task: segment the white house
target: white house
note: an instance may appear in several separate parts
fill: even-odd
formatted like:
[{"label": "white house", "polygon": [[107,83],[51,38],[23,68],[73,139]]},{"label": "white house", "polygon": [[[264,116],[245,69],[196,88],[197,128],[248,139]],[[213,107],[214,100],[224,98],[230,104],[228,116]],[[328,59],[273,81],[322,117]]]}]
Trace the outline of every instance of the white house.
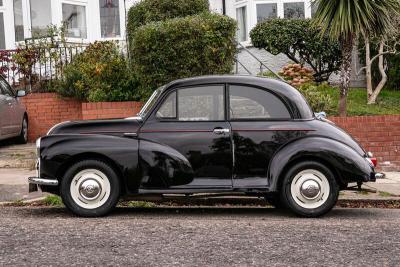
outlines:
[{"label": "white house", "polygon": [[[67,41],[77,43],[88,43],[98,40],[126,40],[126,18],[127,12],[132,5],[139,0],[0,0],[0,49],[15,49],[20,41],[32,37],[32,34],[44,32],[49,24],[59,25],[66,21],[67,29]],[[209,0],[212,11],[230,16],[238,21],[238,27],[237,38],[239,42],[246,46],[257,59],[242,51],[238,56],[239,61],[245,65],[246,69],[241,66],[238,67],[239,72],[245,73],[250,71],[253,75],[260,71],[260,60],[276,72],[290,61],[283,55],[274,56],[263,50],[252,48],[249,32],[258,22],[267,18],[311,18],[314,12],[314,8],[310,0]]]}]

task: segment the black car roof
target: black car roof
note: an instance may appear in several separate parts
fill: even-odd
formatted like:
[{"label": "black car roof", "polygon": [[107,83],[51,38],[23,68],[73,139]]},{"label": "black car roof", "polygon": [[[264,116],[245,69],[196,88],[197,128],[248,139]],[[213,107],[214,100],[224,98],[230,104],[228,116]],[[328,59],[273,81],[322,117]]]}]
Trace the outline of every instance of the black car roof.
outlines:
[{"label": "black car roof", "polygon": [[308,104],[305,99],[297,89],[286,83],[275,79],[244,75],[211,75],[207,76],[201,76],[195,77],[176,80],[170,83],[165,86],[165,92],[177,87],[184,87],[205,84],[227,83],[234,84],[241,84],[261,87],[269,90],[285,99],[285,100],[292,108],[295,114],[296,118],[303,119],[309,119],[313,118],[313,114]]}]

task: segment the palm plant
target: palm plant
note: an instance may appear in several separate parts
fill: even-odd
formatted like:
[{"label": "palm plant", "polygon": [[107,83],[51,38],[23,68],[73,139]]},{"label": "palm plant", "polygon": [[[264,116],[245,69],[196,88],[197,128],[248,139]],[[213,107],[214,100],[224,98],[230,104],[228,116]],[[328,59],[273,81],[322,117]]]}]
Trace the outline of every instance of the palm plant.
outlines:
[{"label": "palm plant", "polygon": [[391,16],[394,14],[399,17],[400,13],[400,0],[316,0],[312,3],[318,5],[315,15],[314,24],[321,28],[321,35],[327,33],[333,39],[339,40],[342,48],[342,60],[340,74],[341,83],[340,88],[339,113],[342,116],[346,116],[347,104],[347,96],[350,82],[351,68],[352,51],[355,39],[361,34],[368,36],[379,36],[384,34],[391,29]]}]

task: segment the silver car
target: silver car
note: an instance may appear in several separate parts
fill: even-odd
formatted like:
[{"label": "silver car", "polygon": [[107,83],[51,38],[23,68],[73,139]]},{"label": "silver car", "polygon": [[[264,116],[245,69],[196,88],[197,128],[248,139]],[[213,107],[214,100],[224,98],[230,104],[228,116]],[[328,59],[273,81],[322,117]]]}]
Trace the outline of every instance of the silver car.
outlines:
[{"label": "silver car", "polygon": [[18,98],[26,95],[25,91],[21,90],[14,92],[12,88],[4,78],[0,76],[0,140],[16,137],[19,143],[27,143],[28,139],[28,117],[25,106],[21,102]]}]

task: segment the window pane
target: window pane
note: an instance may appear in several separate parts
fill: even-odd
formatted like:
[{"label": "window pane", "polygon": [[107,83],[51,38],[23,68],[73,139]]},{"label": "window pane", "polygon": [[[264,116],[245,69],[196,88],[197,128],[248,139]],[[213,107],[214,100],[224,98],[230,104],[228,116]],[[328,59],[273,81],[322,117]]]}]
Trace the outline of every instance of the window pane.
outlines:
[{"label": "window pane", "polygon": [[22,0],[14,0],[13,9],[14,7],[14,18],[15,36],[15,40],[16,42],[23,41],[24,39],[24,30],[23,23],[22,4]]},{"label": "window pane", "polygon": [[251,87],[241,86],[237,86],[233,85],[235,86],[230,86],[229,92],[230,100],[230,118],[233,119],[286,119],[291,117],[287,109],[281,100],[274,95],[264,90],[259,89]]},{"label": "window pane", "polygon": [[237,38],[239,42],[246,41],[247,39],[247,34],[246,15],[246,8],[245,6],[237,9],[236,10],[236,16],[238,24]]},{"label": "window pane", "polygon": [[304,2],[300,2],[302,3],[284,3],[284,16],[285,18],[294,19],[304,19],[305,17],[305,11]]},{"label": "window pane", "polygon": [[6,48],[5,45],[5,38],[4,21],[4,16],[2,12],[0,12],[0,49],[4,49]]},{"label": "window pane", "polygon": [[315,15],[318,8],[318,3],[316,2],[312,2],[311,5],[311,13],[313,18],[314,16]]},{"label": "window pane", "polygon": [[157,112],[156,116],[159,118],[176,118],[176,92],[174,92],[170,94],[161,106]]},{"label": "window pane", "polygon": [[205,86],[203,87],[197,87],[181,89],[178,92],[178,115],[179,120],[184,121],[201,121],[224,120],[224,86]]},{"label": "window pane", "polygon": [[66,36],[68,37],[79,38],[87,38],[86,18],[85,7],[83,6],[68,4],[63,4],[62,6],[63,20],[66,25],[67,30],[66,31]]},{"label": "window pane", "polygon": [[119,0],[99,0],[100,10],[101,31],[101,35],[103,38],[112,37],[116,37],[120,36],[120,25],[119,4]]},{"label": "window pane", "polygon": [[256,5],[257,11],[257,22],[263,21],[263,20],[271,18],[277,18],[277,4],[275,3],[271,4],[258,4]]},{"label": "window pane", "polygon": [[0,6],[3,6],[3,0],[0,0]]},{"label": "window pane", "polygon": [[43,36],[47,34],[47,26],[48,26],[52,23],[51,16],[51,0],[31,0],[30,3],[31,28],[31,29],[33,37],[34,36]]}]

